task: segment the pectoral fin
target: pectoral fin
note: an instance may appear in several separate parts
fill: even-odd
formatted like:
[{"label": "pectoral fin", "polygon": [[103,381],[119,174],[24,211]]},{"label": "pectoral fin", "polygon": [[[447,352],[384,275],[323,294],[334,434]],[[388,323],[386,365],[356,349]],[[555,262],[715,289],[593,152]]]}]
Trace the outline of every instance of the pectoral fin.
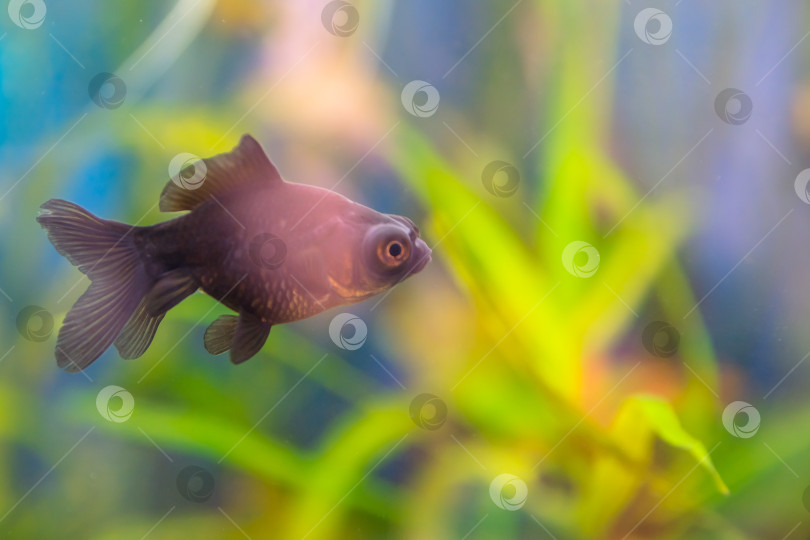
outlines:
[{"label": "pectoral fin", "polygon": [[263,322],[259,319],[242,313],[240,316],[224,315],[211,324],[205,333],[204,340],[205,347],[208,352],[215,355],[221,354],[229,350],[232,363],[237,364],[244,362],[257,354],[266,341],[272,325]]},{"label": "pectoral fin", "polygon": [[240,314],[231,346],[230,354],[231,362],[235,364],[241,363],[256,355],[266,342],[272,325],[263,322],[259,319],[245,314]]},{"label": "pectoral fin", "polygon": [[237,325],[238,317],[233,315],[223,315],[211,324],[207,329],[204,336],[204,345],[209,354],[218,355],[230,350]]}]

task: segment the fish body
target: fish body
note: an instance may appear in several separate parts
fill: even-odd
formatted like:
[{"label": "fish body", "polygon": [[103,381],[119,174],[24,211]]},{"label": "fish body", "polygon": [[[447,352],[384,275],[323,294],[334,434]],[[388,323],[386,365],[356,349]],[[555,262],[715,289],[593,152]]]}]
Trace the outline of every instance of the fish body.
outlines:
[{"label": "fish body", "polygon": [[180,217],[150,227],[134,227],[97,218],[75,204],[55,199],[45,203],[38,218],[56,248],[91,279],[91,285],[67,315],[56,345],[57,364],[71,372],[85,368],[114,343],[123,358],[135,358],[145,353],[165,313],[199,288],[238,314],[219,317],[205,332],[205,348],[215,355],[229,350],[232,362],[240,363],[255,355],[267,341],[271,326],[307,318],[332,307],[359,302],[386,290],[425,267],[431,256],[414,223],[405,217],[379,213],[327,189],[284,181],[256,141],[247,134],[232,152],[208,158],[183,170],[165,186],[159,204],[163,211],[189,211]]}]

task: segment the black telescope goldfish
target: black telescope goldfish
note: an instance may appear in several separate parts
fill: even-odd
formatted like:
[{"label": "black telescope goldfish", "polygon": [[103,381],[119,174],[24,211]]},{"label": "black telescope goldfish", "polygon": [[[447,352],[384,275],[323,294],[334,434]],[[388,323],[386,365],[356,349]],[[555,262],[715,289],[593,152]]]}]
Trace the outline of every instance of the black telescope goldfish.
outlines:
[{"label": "black telescope goldfish", "polygon": [[162,212],[189,211],[182,216],[151,226],[133,226],[98,218],[74,203],[53,199],[43,204],[37,218],[55,248],[91,280],[90,286],[69,311],[57,339],[55,354],[58,366],[73,372],[86,368],[113,343],[123,358],[137,358],[147,350],[165,313],[199,288],[238,314],[221,316],[205,331],[204,346],[212,355],[230,351],[231,362],[238,364],[257,354],[266,341],[272,326],[307,318],[335,306],[357,303],[390,288],[411,275],[421,271],[430,260],[431,253],[411,219],[375,211],[327,189],[284,181],[255,139],[245,134],[234,150],[192,163],[169,181],[160,196],[159,207]]}]

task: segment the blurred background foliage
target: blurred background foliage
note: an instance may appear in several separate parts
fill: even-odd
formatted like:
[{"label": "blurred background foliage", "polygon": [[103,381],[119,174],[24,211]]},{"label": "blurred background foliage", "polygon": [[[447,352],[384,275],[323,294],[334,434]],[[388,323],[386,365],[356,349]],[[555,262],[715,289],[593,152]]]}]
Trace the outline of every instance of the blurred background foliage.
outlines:
[{"label": "blurred background foliage", "polygon": [[[794,180],[809,156],[806,12],[804,3],[688,2],[658,6],[673,19],[673,36],[662,46],[647,45],[634,34],[634,17],[650,3],[546,0],[490,3],[353,1],[361,23],[347,38],[330,34],[321,19],[326,1],[47,2],[43,25],[27,31],[4,19],[0,41],[0,251],[0,473],[0,531],[8,538],[729,538],[806,537],[810,529],[804,494],[810,478],[810,403],[803,389],[807,371],[807,206],[794,194]],[[144,358],[123,362],[112,349],[82,376],[57,371],[52,354],[58,325],[87,282],[54,251],[33,219],[40,204],[53,196],[73,200],[103,217],[147,225],[167,219],[155,208],[172,157],[183,151],[205,156],[230,149],[244,131],[256,135],[287,179],[331,188],[374,208],[413,217],[434,250],[434,263],[387,294],[348,309],[366,320],[369,340],[358,351],[339,350],[326,332],[335,311],[275,329],[260,356],[238,368],[203,351],[202,333],[225,308],[200,293],[170,312]],[[726,87],[743,88],[755,103],[751,121],[739,127],[725,124],[714,112],[715,96]],[[399,92],[412,79],[432,83],[442,95],[437,114],[419,119],[403,109]],[[95,408],[96,394],[109,384],[125,388],[135,397],[135,413],[124,423],[107,422]],[[728,402],[753,403],[763,418],[755,437],[739,439],[724,429],[720,416]],[[101,109],[89,98],[88,83],[99,72],[113,72],[126,83],[126,99],[118,109]],[[563,266],[562,250],[573,241],[586,241],[600,252],[600,266],[592,278],[575,277]],[[484,188],[481,171],[495,159],[512,164],[521,173],[517,193],[498,198]],[[642,333],[653,321],[668,321],[681,336],[677,354],[662,359],[643,346]],[[525,506],[505,511],[490,498],[490,482],[507,472],[527,483]],[[25,305],[41,306],[54,316],[55,330],[45,341],[26,340],[16,320]],[[200,466],[215,482],[210,498],[192,501],[200,486],[179,481],[186,466]],[[440,401],[413,413],[413,399],[427,392]]]}]

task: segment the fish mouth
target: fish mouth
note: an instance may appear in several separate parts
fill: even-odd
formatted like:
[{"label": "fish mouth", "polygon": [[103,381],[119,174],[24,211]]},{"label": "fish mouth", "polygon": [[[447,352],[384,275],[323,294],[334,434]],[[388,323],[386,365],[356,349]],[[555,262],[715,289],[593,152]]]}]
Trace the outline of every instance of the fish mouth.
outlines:
[{"label": "fish mouth", "polygon": [[416,262],[411,272],[413,274],[420,272],[432,259],[431,257],[432,251],[423,240],[417,239],[415,243],[415,260]]}]

